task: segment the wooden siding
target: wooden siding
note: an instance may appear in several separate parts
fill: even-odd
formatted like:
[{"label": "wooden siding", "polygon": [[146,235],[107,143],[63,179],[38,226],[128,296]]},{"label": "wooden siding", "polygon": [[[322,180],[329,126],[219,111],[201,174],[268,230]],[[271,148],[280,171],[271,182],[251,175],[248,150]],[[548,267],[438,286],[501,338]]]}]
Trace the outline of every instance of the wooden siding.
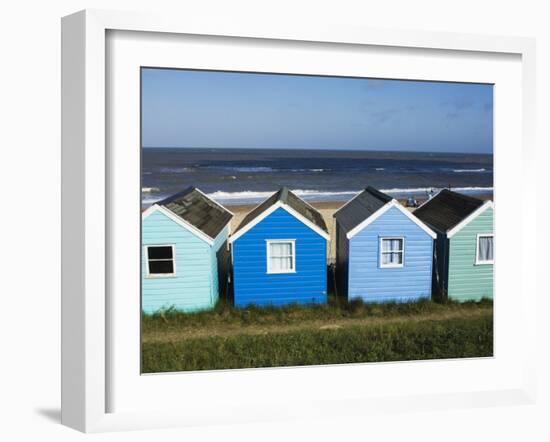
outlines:
[{"label": "wooden siding", "polygon": [[448,294],[449,298],[459,301],[479,300],[484,297],[489,298],[493,298],[493,264],[475,265],[476,257],[477,233],[493,233],[493,209],[489,208],[465,226],[449,240],[449,261]]},{"label": "wooden siding", "polygon": [[349,263],[348,259],[349,253],[349,241],[346,235],[345,229],[335,220],[336,230],[336,276],[337,296],[347,296],[348,286],[348,268]]},{"label": "wooden siding", "polygon": [[[251,304],[260,305],[274,305],[279,306],[294,303],[305,304],[326,302],[327,292],[326,240],[280,207],[232,244],[233,252],[234,304],[238,307],[244,307]],[[296,265],[295,273],[279,274],[267,274],[266,242],[269,239],[295,239]]]},{"label": "wooden siding", "polygon": [[[349,254],[348,299],[361,299],[367,302],[384,302],[395,301],[400,302],[413,301],[431,297],[433,249],[433,239],[424,231],[397,208],[393,207],[349,240]],[[380,237],[404,237],[404,266],[399,268],[381,268],[379,261]]]},{"label": "wooden siding", "polygon": [[[160,212],[155,212],[142,221],[142,310],[146,313],[152,313],[172,307],[179,310],[188,312],[211,308],[214,306],[212,281],[218,277],[212,274],[212,248],[204,241]],[[145,245],[174,245],[176,260],[175,267],[176,273],[174,277],[160,278],[148,278]]]}]

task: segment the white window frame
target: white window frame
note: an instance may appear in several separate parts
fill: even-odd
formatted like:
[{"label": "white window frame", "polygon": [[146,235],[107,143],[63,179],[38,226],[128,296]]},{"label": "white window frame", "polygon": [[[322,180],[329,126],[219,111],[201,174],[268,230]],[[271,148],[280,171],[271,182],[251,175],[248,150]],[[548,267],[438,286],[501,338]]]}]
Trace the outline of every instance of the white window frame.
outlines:
[{"label": "white window frame", "polygon": [[[285,274],[296,273],[296,248],[295,244],[296,240],[294,239],[276,239],[272,240],[266,240],[266,260],[267,274]],[[292,247],[292,270],[275,270],[271,269],[270,262],[270,244],[277,244],[280,243],[291,243]]]},{"label": "white window frame", "polygon": [[[494,264],[494,233],[478,233],[476,236],[476,256],[475,265],[490,265]],[[493,238],[493,259],[491,260],[484,261],[480,260],[479,255],[479,241],[481,237],[489,237]]]},{"label": "white window frame", "polygon": [[[405,237],[399,236],[381,236],[379,239],[379,268],[400,268],[404,267],[405,259]],[[400,251],[383,252],[382,244],[384,240],[402,240],[402,247]],[[384,264],[382,257],[384,253],[402,253],[402,260],[400,264]]]},{"label": "white window frame", "polygon": [[[176,263],[175,244],[150,244],[144,246],[146,274],[146,278],[155,278],[153,279],[162,278],[172,278],[176,276]],[[173,273],[164,273],[160,274],[154,273],[150,273],[149,266],[149,248],[153,248],[156,247],[171,247],[172,249]],[[161,259],[161,261],[168,261],[168,259]],[[155,259],[154,259],[154,261],[160,261]]]}]

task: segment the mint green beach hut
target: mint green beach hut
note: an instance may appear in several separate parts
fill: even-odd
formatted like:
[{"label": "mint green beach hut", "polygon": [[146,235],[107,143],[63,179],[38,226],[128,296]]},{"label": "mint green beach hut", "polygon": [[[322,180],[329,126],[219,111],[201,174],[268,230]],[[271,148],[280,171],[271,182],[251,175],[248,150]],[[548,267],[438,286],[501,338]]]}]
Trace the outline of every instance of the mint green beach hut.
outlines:
[{"label": "mint green beach hut", "polygon": [[198,189],[192,187],[154,204],[142,213],[142,312],[150,314],[172,308],[179,311],[188,312],[212,309],[220,297],[227,293],[228,274],[230,265],[230,256],[227,244],[233,214],[211,199]]},{"label": "mint green beach hut", "polygon": [[477,301],[483,298],[493,298],[494,237],[493,228],[493,201],[485,201],[445,189],[415,210],[414,215],[434,230],[437,234],[434,250],[433,295],[437,299],[452,299],[460,302],[471,301]]}]

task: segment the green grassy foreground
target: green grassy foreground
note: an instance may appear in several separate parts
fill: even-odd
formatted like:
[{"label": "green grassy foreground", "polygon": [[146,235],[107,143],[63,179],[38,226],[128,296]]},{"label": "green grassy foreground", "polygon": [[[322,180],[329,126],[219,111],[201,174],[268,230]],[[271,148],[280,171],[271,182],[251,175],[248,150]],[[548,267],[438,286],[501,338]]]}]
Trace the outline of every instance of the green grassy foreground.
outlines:
[{"label": "green grassy foreground", "polygon": [[142,369],[143,373],[177,371],[328,364],[493,356],[493,310],[491,301],[461,304],[455,303],[438,304],[430,301],[405,304],[364,304],[360,302],[347,303],[331,299],[328,305],[303,307],[235,309],[227,304],[219,304],[214,311],[191,314],[168,312],[162,315],[144,316],[142,323]]}]

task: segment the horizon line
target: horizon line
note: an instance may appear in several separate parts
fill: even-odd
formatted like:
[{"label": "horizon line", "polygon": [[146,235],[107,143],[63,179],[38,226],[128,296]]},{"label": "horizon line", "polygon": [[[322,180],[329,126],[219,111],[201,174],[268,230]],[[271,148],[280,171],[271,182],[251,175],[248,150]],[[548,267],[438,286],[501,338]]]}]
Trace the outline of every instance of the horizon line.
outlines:
[{"label": "horizon line", "polygon": [[302,150],[319,151],[330,151],[353,152],[381,152],[404,153],[426,153],[449,154],[463,154],[486,155],[494,155],[494,151],[488,152],[475,152],[453,151],[434,151],[412,150],[387,150],[365,149],[356,149],[348,148],[350,149],[320,148],[284,148],[262,147],[214,147],[202,146],[198,147],[182,146],[141,146],[142,149],[200,149],[231,150],[229,149],[238,150],[273,150],[296,151]]}]

